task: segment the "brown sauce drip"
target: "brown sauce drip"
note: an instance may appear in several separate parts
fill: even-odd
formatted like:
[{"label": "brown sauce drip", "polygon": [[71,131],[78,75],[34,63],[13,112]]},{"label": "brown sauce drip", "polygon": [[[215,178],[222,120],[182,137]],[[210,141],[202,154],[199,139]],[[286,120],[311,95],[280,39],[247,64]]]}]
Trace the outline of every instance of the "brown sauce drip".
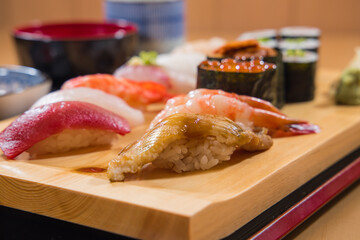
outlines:
[{"label": "brown sauce drip", "polygon": [[85,168],[80,168],[76,169],[76,171],[84,173],[101,173],[106,171],[106,169],[105,168],[95,167],[83,167]]}]

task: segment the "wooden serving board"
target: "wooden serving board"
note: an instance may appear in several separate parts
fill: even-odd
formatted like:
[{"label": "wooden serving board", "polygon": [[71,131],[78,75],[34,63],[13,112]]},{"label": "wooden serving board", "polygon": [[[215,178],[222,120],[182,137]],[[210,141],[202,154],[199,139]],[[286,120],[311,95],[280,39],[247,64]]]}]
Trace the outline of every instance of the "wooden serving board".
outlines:
[{"label": "wooden serving board", "polygon": [[[320,126],[321,132],[317,134],[276,139],[272,148],[267,151],[256,153],[238,153],[228,162],[209,170],[180,174],[161,169],[149,168],[136,175],[128,176],[126,182],[110,183],[104,173],[83,173],[79,168],[94,167],[105,168],[108,161],[112,159],[122,147],[140,137],[146,129],[146,125],[134,129],[132,133],[122,138],[119,144],[110,149],[102,148],[86,149],[65,154],[28,161],[7,160],[1,155],[0,162],[0,204],[6,206],[44,215],[136,238],[157,239],[216,239],[227,236],[335,162],[359,146],[360,140],[360,106],[335,106],[329,94],[330,86],[338,77],[338,72],[320,71],[317,80],[317,92],[315,101],[304,103],[286,105],[282,111],[290,116],[303,119]],[[5,120],[0,123],[0,129],[5,128],[12,120]],[[147,117],[149,122],[155,113],[149,113]]]}]

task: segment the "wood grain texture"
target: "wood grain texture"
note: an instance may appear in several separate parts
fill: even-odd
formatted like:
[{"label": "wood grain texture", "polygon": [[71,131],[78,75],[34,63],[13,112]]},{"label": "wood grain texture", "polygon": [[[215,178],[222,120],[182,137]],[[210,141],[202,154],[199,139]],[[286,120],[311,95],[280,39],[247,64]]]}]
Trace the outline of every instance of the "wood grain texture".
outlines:
[{"label": "wood grain texture", "polygon": [[5,29],[9,31],[13,28],[20,25],[26,25],[32,22],[48,22],[90,20],[102,20],[104,15],[101,0],[64,0],[60,1],[54,0],[33,0],[29,1],[25,0],[1,0],[0,5],[0,23],[1,29]]},{"label": "wood grain texture", "polygon": [[[242,0],[225,0],[221,1],[211,0],[199,0],[193,1],[189,0],[185,1],[186,7],[186,27],[187,31],[190,35],[199,31],[216,30],[221,33],[226,32],[237,32],[238,35],[243,31],[251,30],[259,28],[278,28],[289,25],[308,25],[320,27],[323,31],[347,31],[358,32],[360,29],[359,21],[360,17],[357,13],[360,3],[356,0],[348,0],[342,3],[336,0],[329,0],[325,2],[320,0],[275,0],[271,1],[263,0],[252,1]],[[64,0],[60,1],[54,0],[0,0],[0,28],[9,30],[18,25],[26,24],[33,21],[99,20],[104,19],[105,14],[103,6],[104,0]]]},{"label": "wood grain texture", "polygon": [[[226,0],[221,2],[214,0],[185,1],[186,7],[185,15],[186,25],[186,36],[188,40],[195,40],[199,38],[208,38],[216,36],[222,37],[232,40],[244,31],[268,28],[278,28],[290,25],[308,25],[320,27],[323,32],[321,40],[319,68],[343,69],[354,55],[354,48],[360,44],[360,15],[356,13],[360,2],[356,0],[348,0],[343,5],[334,0],[325,2],[318,0],[313,1],[287,0],[276,0],[272,1],[262,0],[253,1],[237,0]],[[105,17],[105,11],[103,6],[104,0],[64,0],[60,1],[52,0],[0,0],[0,48],[1,52],[0,59],[0,65],[9,64],[18,64],[15,47],[10,35],[13,28],[20,25],[28,24],[35,21],[41,21],[45,22],[52,21],[90,20],[102,21]]]},{"label": "wood grain texture", "polygon": [[342,2],[337,1],[339,0],[329,0],[325,1],[317,0],[303,0],[299,1],[289,1],[289,18],[288,25],[312,25],[320,28],[326,31],[359,31],[359,25],[353,24],[360,21],[360,17],[356,10],[360,8],[360,2],[355,0],[349,0]]},{"label": "wood grain texture", "polygon": [[[232,160],[207,171],[199,171],[183,174],[178,174],[165,170],[149,168],[136,175],[129,175],[124,183],[110,183],[104,173],[80,173],[75,170],[81,167],[104,167],[123,146],[139,137],[147,126],[141,126],[123,138],[119,144],[110,149],[102,148],[85,149],[61,155],[51,156],[29,161],[16,161],[0,158],[0,204],[108,231],[138,238],[157,239],[216,239],[228,235],[348,153],[359,146],[360,133],[360,107],[335,106],[328,95],[330,85],[337,76],[337,72],[322,71],[318,76],[318,87],[316,100],[312,102],[285,105],[284,112],[291,116],[307,120],[320,126],[321,130],[320,134],[275,139],[273,148],[261,153],[234,154]],[[9,124],[11,120],[0,122],[0,130]],[[154,114],[155,113],[148,113],[148,122]]]}]

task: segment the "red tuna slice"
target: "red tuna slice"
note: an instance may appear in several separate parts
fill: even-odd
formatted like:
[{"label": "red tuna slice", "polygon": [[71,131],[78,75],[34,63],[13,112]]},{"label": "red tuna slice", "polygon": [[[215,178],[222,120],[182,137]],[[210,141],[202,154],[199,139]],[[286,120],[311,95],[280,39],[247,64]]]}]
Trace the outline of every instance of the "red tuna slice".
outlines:
[{"label": "red tuna slice", "polygon": [[124,135],[130,132],[130,126],[126,119],[116,114],[95,105],[89,103],[74,101],[63,101],[41,106],[27,111],[10,124],[9,126],[0,133],[0,147],[7,158],[12,159],[26,150],[38,142],[43,140],[66,129],[94,129],[105,130]]}]

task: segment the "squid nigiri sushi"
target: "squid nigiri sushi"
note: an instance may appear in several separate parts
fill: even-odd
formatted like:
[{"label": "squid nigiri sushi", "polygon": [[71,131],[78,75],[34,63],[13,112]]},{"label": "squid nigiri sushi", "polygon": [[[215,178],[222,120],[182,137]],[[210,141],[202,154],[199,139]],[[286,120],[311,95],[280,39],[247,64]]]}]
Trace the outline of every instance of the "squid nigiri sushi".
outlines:
[{"label": "squid nigiri sushi", "polygon": [[227,117],[249,129],[253,129],[258,127],[269,129],[269,134],[273,137],[282,137],[316,133],[320,130],[317,125],[311,124],[305,121],[288,117],[282,113],[270,103],[266,101],[257,98],[244,95],[238,95],[234,93],[229,93],[221,90],[197,89],[188,93],[188,95],[178,96],[168,100],[165,107],[154,119],[150,124],[150,128],[154,126],[168,116],[177,113],[186,113],[209,114],[223,116]]},{"label": "squid nigiri sushi", "polygon": [[0,134],[0,147],[7,158],[13,159],[25,151],[31,155],[66,152],[70,150],[89,146],[104,145],[111,143],[118,134],[124,135],[130,132],[130,127],[128,121],[122,117],[109,111],[89,103],[72,101],[63,101],[44,105],[27,111],[16,119],[6,128]]},{"label": "squid nigiri sushi", "polygon": [[265,150],[271,147],[273,143],[271,137],[266,135],[266,131],[262,131],[256,132],[245,130],[240,125],[225,117],[219,116],[182,113],[169,116],[157,124],[140,139],[136,142],[129,145],[120,152],[118,156],[111,161],[108,166],[108,176],[111,181],[122,181],[125,177],[124,173],[133,173],[137,172],[146,164],[151,163],[158,167],[171,169],[177,173],[188,171],[208,169],[224,161],[230,160],[232,153],[238,149],[243,149],[249,151]]},{"label": "squid nigiri sushi", "polygon": [[57,102],[66,101],[78,101],[90,103],[98,106],[113,112],[119,115],[124,117],[129,123],[131,127],[134,127],[143,124],[145,120],[142,112],[129,106],[125,101],[120,98],[115,96],[96,89],[81,87],[77,88],[69,89],[55,91],[48,94],[42,97],[32,105],[31,109],[44,105]]}]

